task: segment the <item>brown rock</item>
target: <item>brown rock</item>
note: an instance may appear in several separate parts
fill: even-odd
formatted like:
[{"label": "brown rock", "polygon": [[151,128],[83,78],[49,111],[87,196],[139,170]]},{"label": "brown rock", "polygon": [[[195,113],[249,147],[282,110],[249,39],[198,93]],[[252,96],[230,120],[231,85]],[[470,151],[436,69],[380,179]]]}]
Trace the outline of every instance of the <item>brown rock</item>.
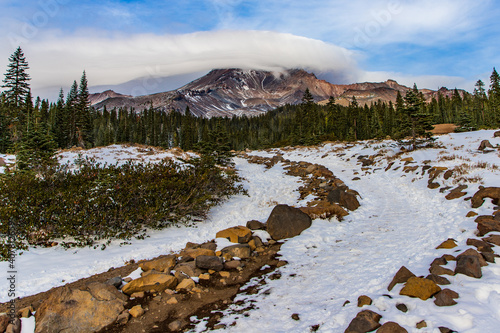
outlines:
[{"label": "brown rock", "polygon": [[434,274],[430,274],[425,278],[434,281],[436,284],[441,285],[446,285],[450,284],[450,282],[447,278]]},{"label": "brown rock", "polygon": [[470,248],[471,249],[468,249],[459,255],[457,256],[457,260],[458,260],[460,256],[464,256],[471,255],[477,257],[479,261],[481,267],[487,266],[488,265],[487,263],[482,256],[482,255],[475,250]]},{"label": "brown rock", "polygon": [[429,270],[431,274],[438,275],[451,275],[451,276],[455,275],[454,271],[450,270],[452,269],[445,268],[441,266],[437,265],[432,265]]},{"label": "brown rock", "polygon": [[436,182],[429,182],[427,187],[430,189],[435,189],[440,187],[440,184]]},{"label": "brown rock", "polygon": [[293,237],[299,235],[304,230],[310,227],[312,223],[311,218],[306,214],[296,208],[285,205],[276,205],[268,218],[267,225],[267,230],[272,238],[276,240]]},{"label": "brown rock", "polygon": [[406,305],[402,303],[398,303],[397,305],[396,303],[396,308],[400,311],[405,313],[408,312],[408,309]]},{"label": "brown rock", "polygon": [[263,223],[259,221],[255,220],[252,220],[247,222],[246,227],[250,229],[251,230],[264,230],[266,229],[266,225]]},{"label": "brown rock", "polygon": [[492,216],[491,218],[487,219],[481,219],[479,223],[478,221],[477,228],[479,232],[478,235],[483,236],[490,232],[500,232],[500,221],[495,220]]},{"label": "brown rock", "polygon": [[177,280],[174,276],[165,274],[152,274],[136,279],[127,284],[121,289],[124,294],[130,295],[136,292],[145,292],[153,290],[158,293],[163,291],[166,289],[174,289],[177,284]]},{"label": "brown rock", "polygon": [[347,209],[352,211],[357,209],[360,205],[354,193],[345,191],[346,190],[342,187],[337,187],[334,189],[328,194],[327,199],[330,202],[337,203],[341,206],[347,208]]},{"label": "brown rock", "polygon": [[497,204],[499,203],[500,195],[500,187],[489,187],[485,188],[480,188],[480,190],[475,193],[471,200],[472,209],[473,208],[477,208],[481,206],[484,202],[484,198],[489,198],[493,199],[493,204]]},{"label": "brown rock", "polygon": [[445,258],[442,257],[434,259],[432,263],[431,262],[431,266],[440,265],[445,265],[447,264],[447,260]]},{"label": "brown rock", "polygon": [[478,146],[478,150],[483,150],[487,148],[493,148],[493,147],[489,141],[490,140],[482,140],[479,147]]},{"label": "brown rock", "polygon": [[410,277],[403,288],[400,292],[400,295],[404,295],[412,297],[417,297],[423,300],[426,300],[431,297],[442,289],[433,281],[423,278],[415,277]]},{"label": "brown rock", "polygon": [[398,324],[394,322],[385,322],[377,331],[377,333],[407,333],[409,332]]},{"label": "brown rock", "polygon": [[121,325],[125,325],[129,320],[130,316],[129,312],[125,312],[127,311],[123,312],[117,317],[116,322],[117,324]]},{"label": "brown rock", "polygon": [[372,331],[380,327],[379,322],[382,316],[372,311],[368,310],[364,310],[357,314],[357,315],[351,322],[347,328],[344,333],[364,333]]},{"label": "brown rock", "polygon": [[456,333],[456,331],[454,331],[446,327],[438,327],[438,328],[440,332],[441,333]]},{"label": "brown rock", "polygon": [[457,245],[454,239],[449,239],[445,241],[435,248],[438,249],[451,249],[456,247]]},{"label": "brown rock", "polygon": [[178,264],[174,267],[175,272],[176,270],[176,274],[178,273],[182,273],[186,276],[191,277],[195,277],[201,274],[203,272],[198,268],[196,266],[196,261],[197,260]]},{"label": "brown rock", "polygon": [[22,327],[20,319],[16,317],[13,322],[10,322],[7,327],[5,331],[5,333],[20,333]]},{"label": "brown rock", "polygon": [[236,257],[242,259],[250,258],[251,256],[251,250],[249,245],[245,244],[239,244],[237,245],[229,246],[222,249],[222,254],[225,255],[229,255],[231,258]]},{"label": "brown rock", "polygon": [[0,314],[0,332],[4,332],[6,329],[10,322],[10,318],[7,314],[3,313],[5,314]]},{"label": "brown rock", "polygon": [[176,256],[172,255],[168,255],[150,261],[144,262],[139,264],[139,267],[144,271],[157,270],[155,271],[162,272],[168,272],[175,266],[176,262]]},{"label": "brown rock", "polygon": [[493,137],[496,138],[496,137],[500,137],[500,131],[496,131],[496,133],[495,131]]},{"label": "brown rock", "polygon": [[172,322],[168,325],[169,330],[173,332],[179,331],[184,325],[184,322],[180,320],[176,320]]},{"label": "brown rock", "polygon": [[486,262],[495,263],[495,258],[497,255],[491,252],[482,252],[481,254],[484,259]]},{"label": "brown rock", "polygon": [[133,307],[129,310],[129,313],[132,317],[137,318],[143,315],[145,312],[141,305],[137,305]]},{"label": "brown rock", "polygon": [[495,245],[500,246],[500,235],[490,235],[490,236],[483,238],[482,239],[487,242]]},{"label": "brown rock", "polygon": [[241,261],[237,260],[232,260],[230,261],[226,261],[224,264],[224,269],[229,270],[234,270],[241,266]]},{"label": "brown rock", "polygon": [[143,292],[136,292],[132,294],[131,293],[130,298],[143,298],[145,297],[145,293]]},{"label": "brown rock", "polygon": [[249,228],[242,226],[235,226],[237,227],[233,227],[217,232],[216,237],[217,238],[225,238],[229,240],[234,243],[248,243],[252,236],[252,232]]},{"label": "brown rock", "polygon": [[34,311],[32,307],[31,306],[23,308],[18,311],[18,317],[23,318],[28,318],[32,316],[32,311]]},{"label": "brown rock", "polygon": [[445,197],[447,200],[451,200],[459,198],[467,194],[466,192],[454,191],[450,191]]},{"label": "brown rock", "polygon": [[188,278],[180,282],[176,287],[176,291],[181,292],[187,292],[191,290],[195,287],[195,283],[192,279]]},{"label": "brown rock", "polygon": [[405,157],[407,158],[402,158],[401,161],[404,162],[412,162],[414,161],[413,157]]},{"label": "brown rock", "polygon": [[204,256],[215,256],[215,252],[213,250],[201,248],[198,248],[194,249],[187,249],[181,252],[181,256],[187,256],[193,259],[195,259],[199,256],[203,255]]},{"label": "brown rock", "polygon": [[453,257],[455,256],[448,254],[446,254],[441,257],[443,258],[449,262],[450,261],[456,261],[456,257]]},{"label": "brown rock", "polygon": [[410,277],[414,277],[415,275],[404,266],[402,266],[395,275],[388,287],[388,291],[391,291],[395,285],[399,283],[403,283],[407,282]]},{"label": "brown rock", "polygon": [[435,298],[434,303],[438,306],[451,306],[457,304],[454,300],[454,298],[459,298],[459,296],[456,292],[449,289],[444,289],[435,295]]},{"label": "brown rock", "polygon": [[486,242],[481,240],[468,238],[470,239],[467,239],[467,245],[475,246],[476,247],[478,251],[483,252],[493,252],[493,251],[490,245]]},{"label": "brown rock", "polygon": [[471,277],[478,278],[482,277],[481,267],[479,261],[478,257],[471,255],[467,255],[465,256],[461,256],[457,257],[457,265],[455,269],[455,273],[458,274],[460,273]]},{"label": "brown rock", "polygon": [[467,217],[473,217],[478,215],[478,213],[471,211],[469,211],[466,216]]},{"label": "brown rock", "polygon": [[35,333],[56,332],[63,332],[63,331],[76,333],[95,332],[111,324],[115,321],[119,314],[123,312],[125,303],[127,298],[114,287],[100,283],[90,284],[88,290],[83,290],[71,289],[67,286],[57,289],[48,295],[48,296],[37,309],[35,316],[36,324]]},{"label": "brown rock", "polygon": [[303,212],[307,214],[311,219],[315,219],[319,218],[324,219],[328,219],[333,216],[336,216],[340,221],[343,217],[348,215],[348,212],[339,205],[338,204],[326,201],[321,201],[316,205],[312,207],[300,207],[299,209]]},{"label": "brown rock", "polygon": [[358,307],[361,307],[365,305],[371,305],[372,303],[372,299],[369,297],[365,295],[363,295],[358,297]]},{"label": "brown rock", "polygon": [[215,252],[217,248],[217,244],[214,242],[208,242],[203,244],[202,245],[201,243],[200,248],[205,249],[207,249]]},{"label": "brown rock", "polygon": [[224,267],[223,263],[221,259],[221,258],[214,256],[198,256],[195,261],[196,267],[202,269],[218,271],[222,270]]},{"label": "brown rock", "polygon": [[425,321],[423,320],[421,321],[416,324],[416,328],[419,329],[427,327],[427,325]]}]

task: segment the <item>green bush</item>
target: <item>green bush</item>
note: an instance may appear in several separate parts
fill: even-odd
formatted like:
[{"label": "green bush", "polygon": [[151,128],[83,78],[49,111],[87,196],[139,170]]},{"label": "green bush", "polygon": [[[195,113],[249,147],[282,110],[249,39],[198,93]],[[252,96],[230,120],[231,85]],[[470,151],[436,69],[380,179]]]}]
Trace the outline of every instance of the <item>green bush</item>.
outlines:
[{"label": "green bush", "polygon": [[211,207],[218,204],[227,197],[244,191],[235,172],[227,171],[215,166],[212,159],[196,158],[181,164],[166,160],[156,164],[147,164],[101,165],[92,159],[80,160],[77,171],[71,171],[68,166],[46,166],[38,172],[19,172],[0,175],[0,217],[1,255],[5,259],[7,252],[7,239],[9,234],[16,238],[10,242],[17,249],[28,249],[29,245],[43,245],[58,239],[64,247],[79,246],[93,246],[96,241],[118,239],[128,240],[133,237],[144,238],[148,229],[160,229],[176,223],[182,223],[196,217],[203,218]]}]

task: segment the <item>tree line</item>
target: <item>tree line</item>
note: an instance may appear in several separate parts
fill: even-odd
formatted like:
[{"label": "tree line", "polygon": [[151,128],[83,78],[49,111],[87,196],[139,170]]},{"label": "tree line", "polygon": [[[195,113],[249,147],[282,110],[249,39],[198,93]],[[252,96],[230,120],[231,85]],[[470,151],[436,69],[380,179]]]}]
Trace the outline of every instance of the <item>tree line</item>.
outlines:
[{"label": "tree line", "polygon": [[478,80],[472,93],[460,93],[456,88],[450,98],[439,90],[437,96],[427,103],[416,85],[402,96],[399,92],[395,103],[379,101],[362,107],[353,96],[348,106],[339,106],[332,96],[325,106],[314,103],[312,94],[306,90],[300,104],[283,106],[256,117],[216,117],[208,119],[194,116],[187,107],[183,112],[158,110],[152,107],[141,112],[132,109],[120,108],[96,110],[89,105],[88,83],[85,70],[78,85],[75,80],[66,97],[61,89],[58,100],[54,103],[36,98],[34,104],[29,84],[28,64],[22,51],[19,47],[9,59],[9,64],[2,86],[4,90],[0,96],[0,152],[15,152],[23,163],[30,165],[30,159],[43,159],[59,148],[83,147],[88,148],[118,143],[138,143],[168,148],[179,147],[185,150],[196,150],[206,152],[251,149],[292,145],[309,145],[328,140],[360,140],[389,137],[396,139],[411,137],[413,142],[431,128],[431,124],[456,123],[461,131],[485,128],[491,128],[500,126],[500,78],[495,68],[492,72],[488,92],[483,81]]}]

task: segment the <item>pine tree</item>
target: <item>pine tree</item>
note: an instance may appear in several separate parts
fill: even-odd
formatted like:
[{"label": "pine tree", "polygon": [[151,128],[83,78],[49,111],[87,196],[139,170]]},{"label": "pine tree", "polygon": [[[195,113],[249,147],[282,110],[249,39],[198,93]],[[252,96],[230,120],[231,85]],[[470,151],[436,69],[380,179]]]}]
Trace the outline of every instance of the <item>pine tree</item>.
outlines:
[{"label": "pine tree", "polygon": [[76,117],[75,121],[76,129],[76,135],[78,146],[85,148],[90,148],[93,144],[92,131],[93,133],[92,119],[90,107],[89,97],[88,84],[85,71],[83,71],[78,91],[76,98]]},{"label": "pine tree", "polygon": [[30,130],[17,145],[16,150],[16,166],[17,170],[39,170],[43,165],[56,163],[55,162],[54,158],[57,147],[57,145],[50,134],[45,124],[36,124],[33,129]]},{"label": "pine tree", "polygon": [[27,72],[29,67],[23,52],[19,46],[16,51],[10,56],[7,72],[5,75],[3,88],[6,88],[5,93],[7,102],[17,109],[21,108],[29,92],[29,82],[30,78]]},{"label": "pine tree", "polygon": [[405,99],[404,97],[405,103],[404,112],[408,119],[410,123],[409,132],[412,138],[412,145],[414,149],[417,147],[417,136],[428,136],[427,131],[433,128],[430,121],[430,115],[423,112],[422,107],[424,102],[422,97],[419,93],[416,84],[414,84],[414,88],[406,92]]},{"label": "pine tree", "polygon": [[488,91],[488,95],[491,108],[491,112],[493,123],[489,125],[497,126],[500,122],[500,77],[498,73],[494,67],[493,71],[490,77],[490,87]]},{"label": "pine tree", "polygon": [[67,114],[68,130],[67,147],[71,147],[76,145],[78,141],[77,126],[77,112],[78,90],[78,85],[75,79],[72,85],[66,99],[65,110],[66,116]]}]

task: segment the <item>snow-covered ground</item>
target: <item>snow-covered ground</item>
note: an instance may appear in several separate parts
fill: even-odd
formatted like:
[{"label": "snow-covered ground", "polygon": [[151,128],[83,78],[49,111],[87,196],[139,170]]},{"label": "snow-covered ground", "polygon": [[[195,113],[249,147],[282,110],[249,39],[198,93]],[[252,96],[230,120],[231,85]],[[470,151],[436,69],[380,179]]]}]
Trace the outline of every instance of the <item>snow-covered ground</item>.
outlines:
[{"label": "snow-covered ground", "polygon": [[[279,151],[289,160],[323,164],[351,188],[359,192],[361,207],[341,221],[314,220],[311,228],[284,244],[280,253],[289,264],[278,269],[283,277],[275,280],[267,279],[267,284],[255,295],[239,295],[236,300],[243,299],[254,304],[255,308],[244,315],[234,314],[238,307],[229,307],[222,321],[230,332],[308,332],[311,326],[320,324],[318,332],[342,332],[360,310],[356,305],[358,296],[368,294],[375,302],[366,308],[383,315],[381,322],[396,321],[410,332],[437,332],[440,325],[461,332],[496,332],[500,326],[500,262],[483,268],[483,278],[476,279],[461,275],[450,277],[451,285],[445,286],[460,293],[457,306],[437,307],[431,298],[426,301],[400,296],[401,284],[388,293],[387,286],[398,269],[404,265],[418,276],[427,275],[429,266],[434,258],[464,250],[467,238],[475,237],[475,219],[464,217],[470,210],[490,216],[494,206],[489,199],[479,209],[471,209],[470,202],[462,199],[445,200],[445,193],[427,188],[428,175],[421,175],[421,168],[415,172],[404,172],[401,158],[413,157],[416,165],[444,166],[451,168],[460,165],[468,172],[460,182],[468,185],[466,198],[476,192],[481,180],[486,186],[500,186],[500,159],[498,149],[486,154],[476,150],[481,140],[488,139],[495,146],[500,145],[500,138],[493,139],[493,130],[445,135],[437,139],[438,148],[420,150],[397,157],[390,171],[383,171],[399,148],[391,141],[361,142],[345,148],[346,144],[329,144],[313,148],[251,152],[261,156],[273,156]],[[145,259],[181,249],[187,241],[201,242],[213,239],[215,231],[254,219],[265,222],[275,204],[280,203],[299,206],[298,178],[284,175],[283,164],[278,164],[269,170],[236,157],[236,166],[243,177],[250,196],[237,195],[211,211],[207,221],[190,226],[154,231],[146,240],[134,240],[131,245],[120,247],[117,241],[104,250],[80,249],[66,251],[57,247],[31,249],[16,258],[16,264],[19,269],[17,289],[20,296],[26,296],[118,266],[131,259]],[[92,154],[110,163],[122,157],[122,146],[111,146]],[[374,165],[363,171],[357,159],[359,155],[377,155]],[[436,246],[448,238],[454,238],[460,246],[451,250],[435,250]],[[437,181],[442,185],[457,186],[453,177],[445,181],[441,177]],[[405,303],[410,311],[404,314],[394,307],[398,303]],[[429,327],[417,330],[414,324],[424,319]],[[7,281],[3,278],[0,283],[1,290],[7,290]],[[204,323],[200,322],[195,331],[203,331]],[[7,293],[2,293],[0,301],[8,301]],[[77,157],[68,154],[61,160],[65,161]],[[298,321],[290,318],[295,312],[301,317]],[[0,263],[0,270],[7,271],[6,263]],[[454,269],[454,261],[445,266]]]}]

